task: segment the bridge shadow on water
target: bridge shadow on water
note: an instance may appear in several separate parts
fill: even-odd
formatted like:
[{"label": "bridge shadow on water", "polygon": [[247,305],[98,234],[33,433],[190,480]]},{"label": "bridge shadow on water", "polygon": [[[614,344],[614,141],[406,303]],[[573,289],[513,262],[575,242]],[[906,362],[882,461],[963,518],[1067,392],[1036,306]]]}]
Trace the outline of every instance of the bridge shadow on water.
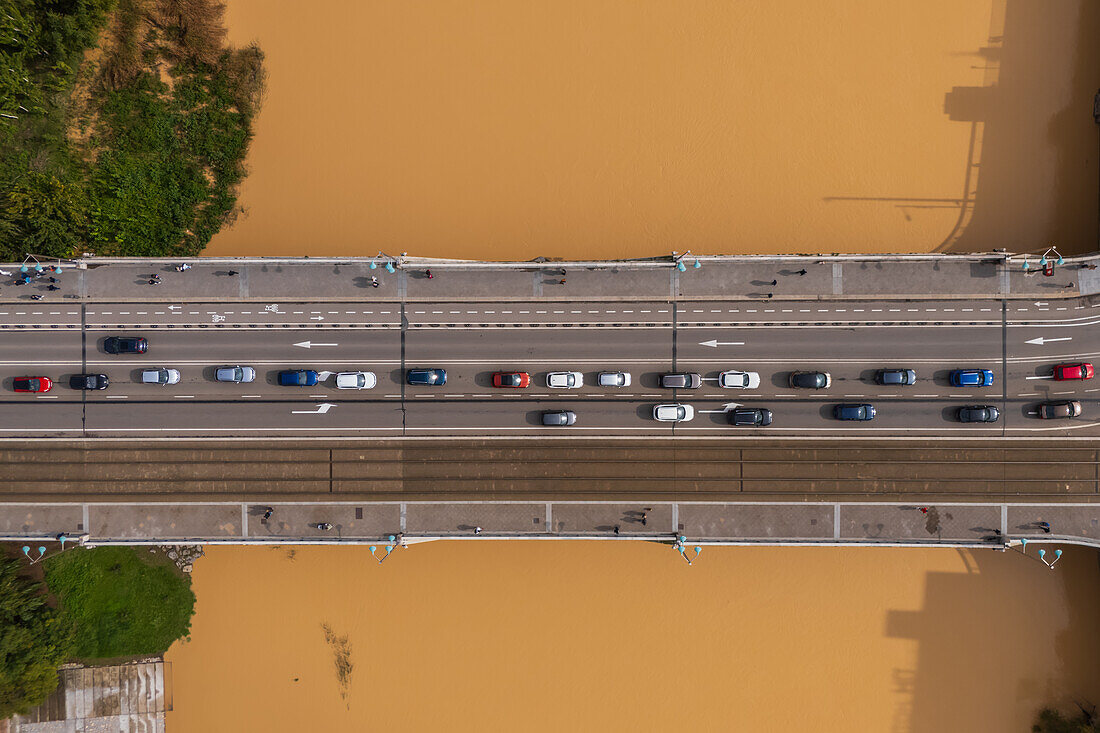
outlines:
[{"label": "bridge shadow on water", "polygon": [[1100,554],[1088,548],[1068,546],[1053,570],[1040,563],[1033,546],[1027,553],[959,550],[967,572],[927,572],[922,609],[918,611],[887,611],[884,635],[917,643],[915,669],[894,669],[894,687],[899,701],[890,730],[900,733],[987,730],[1029,730],[1039,709],[1049,705],[1071,713],[1075,702],[1100,704],[1100,620]]},{"label": "bridge shadow on water", "polygon": [[1041,252],[1054,243],[1063,254],[1082,254],[1098,249],[1100,128],[1093,119],[1093,99],[1100,84],[1100,45],[1094,40],[1100,25],[1100,4],[1090,0],[1038,3],[1021,0],[993,0],[988,43],[982,47],[958,52],[973,57],[973,68],[984,71],[983,85],[955,87],[945,92],[943,110],[950,120],[971,126],[968,159],[959,162],[965,170],[962,189],[939,197],[913,197],[902,191],[831,197],[830,201],[873,202],[907,211],[925,208],[958,208],[957,222],[935,249],[940,252],[964,253],[1004,248],[1011,252]]}]

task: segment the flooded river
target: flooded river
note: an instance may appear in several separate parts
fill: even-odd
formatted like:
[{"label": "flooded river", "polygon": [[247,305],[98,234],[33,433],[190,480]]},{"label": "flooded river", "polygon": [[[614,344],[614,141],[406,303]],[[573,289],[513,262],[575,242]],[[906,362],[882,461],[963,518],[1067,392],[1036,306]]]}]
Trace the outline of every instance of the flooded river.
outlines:
[{"label": "flooded river", "polygon": [[198,603],[191,641],[173,645],[175,708],[168,719],[170,733],[261,730],[273,733],[308,731],[605,731],[612,730],[905,731],[935,733],[981,730],[1028,731],[1037,706],[1100,698],[1100,572],[1095,551],[1070,547],[1053,571],[1020,552],[882,549],[706,548],[691,568],[667,546],[635,543],[472,540],[418,544],[378,565],[365,548],[211,548],[194,569]]},{"label": "flooded river", "polygon": [[230,41],[258,40],[267,54],[268,88],[241,197],[245,214],[207,249],[210,255],[374,255],[378,250],[428,256],[511,259],[646,256],[690,249],[698,253],[887,252],[953,250],[1043,251],[1052,241],[1064,252],[1095,250],[1097,221],[1097,129],[1092,118],[1100,45],[1091,41],[1100,23],[1100,3],[1074,0],[1045,3],[997,0],[884,3],[877,0],[693,0],[631,0],[536,2],[396,3],[379,0],[314,0],[307,11],[291,0],[228,0]]}]

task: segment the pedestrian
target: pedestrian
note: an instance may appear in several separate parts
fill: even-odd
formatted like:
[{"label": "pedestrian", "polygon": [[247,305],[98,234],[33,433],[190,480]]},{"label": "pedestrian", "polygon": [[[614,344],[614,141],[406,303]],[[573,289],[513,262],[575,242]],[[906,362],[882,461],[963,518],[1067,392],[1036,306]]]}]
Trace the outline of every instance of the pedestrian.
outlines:
[{"label": "pedestrian", "polygon": [[1048,522],[1044,521],[1038,521],[1035,525],[1045,533],[1051,533],[1051,526]]},{"label": "pedestrian", "polygon": [[14,283],[17,286],[21,286],[27,283],[26,282],[26,281],[21,278],[16,280]]},{"label": "pedestrian", "polygon": [[50,276],[47,280],[51,283],[57,283],[58,281],[56,277]]},{"label": "pedestrian", "polygon": [[483,529],[479,526],[475,526],[474,530],[474,534],[476,535],[480,535]]},{"label": "pedestrian", "polygon": [[151,279],[154,280],[158,280],[158,282],[161,278],[159,274],[155,273],[151,275]]},{"label": "pedestrian", "polygon": [[647,512],[643,512],[641,518],[641,522],[642,526],[647,526],[648,517],[648,513]]},{"label": "pedestrian", "polygon": [[770,299],[774,297],[774,294],[772,293],[767,293],[766,298]]},{"label": "pedestrian", "polygon": [[56,291],[60,289],[59,286],[51,284],[51,285],[47,286],[47,290],[52,291]]},{"label": "pedestrian", "polygon": [[927,515],[929,510],[927,507],[918,507],[918,509],[922,514]]},{"label": "pedestrian", "polygon": [[778,284],[778,280],[777,279],[773,279],[773,281],[771,281],[771,285],[774,286],[775,286]]},{"label": "pedestrian", "polygon": [[41,300],[45,297],[41,294],[33,294],[29,297],[34,300]]},{"label": "pedestrian", "polygon": [[802,269],[798,271],[799,276],[803,276],[807,274],[807,270],[806,269]]},{"label": "pedestrian", "polygon": [[429,269],[427,270],[426,271],[426,276],[428,279],[432,279],[434,277],[430,269]]},{"label": "pedestrian", "polygon": [[1072,289],[1075,287],[1075,283],[1070,283],[1062,287],[1065,289]]},{"label": "pedestrian", "polygon": [[371,286],[375,288],[379,288],[380,284],[376,276],[372,276],[371,279]]},{"label": "pedestrian", "polygon": [[272,516],[274,509],[273,507],[267,507],[264,513],[262,518],[265,522]]},{"label": "pedestrian", "polygon": [[190,264],[184,263],[179,265],[175,268],[177,272],[182,272],[191,269],[192,267]]},{"label": "pedestrian", "polygon": [[227,273],[228,276],[235,276],[239,274],[238,271],[233,270],[229,270]]},{"label": "pedestrian", "polygon": [[561,285],[565,285],[566,284],[566,280],[567,279],[563,278],[559,280],[559,284]]},{"label": "pedestrian", "polygon": [[148,285],[158,285],[162,284],[160,280],[152,279],[148,280]]}]

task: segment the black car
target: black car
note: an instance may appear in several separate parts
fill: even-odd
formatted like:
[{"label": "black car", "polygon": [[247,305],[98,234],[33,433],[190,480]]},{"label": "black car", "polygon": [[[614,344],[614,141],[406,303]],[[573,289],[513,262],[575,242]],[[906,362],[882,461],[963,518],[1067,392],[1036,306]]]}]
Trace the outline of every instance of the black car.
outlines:
[{"label": "black car", "polygon": [[739,408],[730,411],[728,414],[728,420],[731,425],[738,426],[766,426],[772,424],[772,412],[767,409]]},{"label": "black car", "polygon": [[828,388],[831,384],[831,378],[829,373],[809,371],[797,371],[791,373],[789,377],[789,386],[798,388],[819,389]]},{"label": "black car", "polygon": [[909,369],[883,369],[878,372],[876,376],[876,381],[881,385],[912,385],[916,383],[917,379],[915,370]]},{"label": "black car", "polygon": [[145,338],[139,337],[107,337],[104,342],[104,350],[110,354],[142,354],[147,352],[147,342]]},{"label": "black car", "polygon": [[993,406],[972,405],[959,408],[957,415],[957,419],[961,422],[966,423],[989,423],[996,422],[999,418],[1000,414],[998,409]]},{"label": "black car", "polygon": [[109,384],[108,376],[101,374],[75,374],[70,378],[69,383],[70,388],[77,390],[99,390],[106,389]]},{"label": "black car", "polygon": [[407,381],[409,385],[428,386],[442,386],[446,384],[447,378],[447,372],[443,369],[411,369],[407,371]]},{"label": "black car", "polygon": [[849,421],[868,421],[874,419],[876,415],[875,407],[869,404],[855,403],[844,403],[834,406],[833,414],[835,419]]}]

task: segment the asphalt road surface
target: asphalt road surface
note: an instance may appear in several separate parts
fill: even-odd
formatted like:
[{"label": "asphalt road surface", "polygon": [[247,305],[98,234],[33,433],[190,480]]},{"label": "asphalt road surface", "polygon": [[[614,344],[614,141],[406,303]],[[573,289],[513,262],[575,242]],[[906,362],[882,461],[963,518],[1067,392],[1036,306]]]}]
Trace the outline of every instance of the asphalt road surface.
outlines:
[{"label": "asphalt road surface", "polygon": [[[1100,432],[1100,380],[1055,383],[1050,377],[1055,363],[1096,359],[1100,333],[1100,304],[1085,298],[1052,303],[991,300],[959,301],[730,301],[500,302],[332,303],[288,302],[9,304],[0,307],[0,436],[7,438],[154,438],[281,437],[306,438],[544,436],[592,437],[645,436],[971,439],[992,437],[1058,441],[1095,438]],[[726,412],[736,405],[769,408],[775,416],[771,427],[750,429],[729,426]],[[832,406],[842,402],[871,402],[879,414],[869,423],[844,423],[832,419]],[[1036,406],[1046,400],[1081,400],[1084,414],[1067,420],[1038,420]],[[992,369],[993,387],[968,389],[949,386],[948,372],[958,368]],[[752,391],[718,388],[717,375],[727,368],[760,372],[761,386]],[[145,355],[108,355],[102,341],[111,335],[147,337],[150,345]],[[792,370],[822,370],[833,375],[830,389],[793,390],[786,381]],[[663,403],[691,404],[697,412],[693,421],[673,425],[652,420],[653,406]],[[959,406],[996,405],[1003,418],[990,425],[961,424],[954,419]],[[677,370],[699,372],[705,381],[698,390],[667,390],[657,386],[660,373]],[[377,388],[359,391],[334,389],[334,373],[359,370],[377,373]],[[443,388],[406,385],[406,368],[446,368],[449,382]],[[259,375],[253,384],[224,384],[212,379],[216,366],[253,365]],[[315,369],[324,379],[315,387],[279,387],[276,373],[291,368]],[[873,382],[880,368],[912,368],[919,374],[916,385],[885,387]],[[95,393],[70,390],[68,377],[84,371],[108,375],[111,387]],[[516,390],[493,389],[490,376],[497,370],[529,371],[532,386]],[[179,368],[182,382],[168,387],[138,383],[142,367]],[[28,375],[54,378],[56,386],[47,394],[15,394],[12,379]],[[586,384],[575,390],[548,389],[545,374],[558,370],[582,371]],[[594,386],[599,370],[630,371],[633,384],[621,389]],[[573,409],[578,421],[571,427],[542,427],[543,410]]]}]

